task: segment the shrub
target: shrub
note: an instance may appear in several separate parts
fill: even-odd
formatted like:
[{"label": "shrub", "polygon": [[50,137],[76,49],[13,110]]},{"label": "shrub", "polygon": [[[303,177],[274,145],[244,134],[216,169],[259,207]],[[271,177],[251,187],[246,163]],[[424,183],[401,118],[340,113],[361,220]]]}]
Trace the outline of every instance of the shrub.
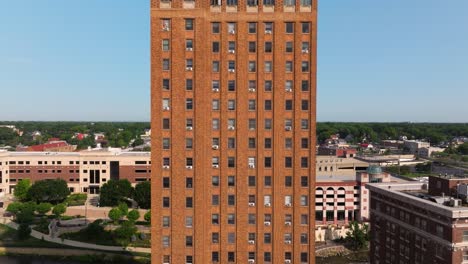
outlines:
[{"label": "shrub", "polygon": [[144,217],[145,221],[150,222],[151,220],[151,211],[150,210],[148,211],[144,214]]},{"label": "shrub", "polygon": [[57,218],[61,218],[59,217],[66,212],[66,205],[62,203],[61,204],[57,204],[53,209],[52,212]]},{"label": "shrub", "polygon": [[18,232],[18,239],[23,240],[27,239],[30,235],[31,233],[31,229],[28,224],[25,224],[23,223],[19,225]]},{"label": "shrub", "polygon": [[138,210],[131,210],[127,215],[127,219],[132,222],[134,223],[136,221],[140,218],[140,214]]},{"label": "shrub", "polygon": [[111,209],[108,214],[109,218],[115,223],[117,223],[118,220],[122,217],[122,213],[119,208],[116,207],[116,208]]},{"label": "shrub", "polygon": [[41,203],[36,206],[36,212],[39,214],[44,215],[48,213],[52,208],[52,204],[48,203]]},{"label": "shrub", "polygon": [[69,195],[65,200],[65,203],[69,206],[76,206],[85,205],[85,203],[87,199],[87,194],[85,193],[77,193]]}]

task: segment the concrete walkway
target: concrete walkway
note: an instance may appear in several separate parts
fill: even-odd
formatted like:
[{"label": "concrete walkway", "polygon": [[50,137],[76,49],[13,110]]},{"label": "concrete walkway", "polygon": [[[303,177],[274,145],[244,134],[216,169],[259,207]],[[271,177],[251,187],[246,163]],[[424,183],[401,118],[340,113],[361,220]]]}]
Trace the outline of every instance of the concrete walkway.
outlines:
[{"label": "concrete walkway", "polygon": [[[59,244],[66,245],[66,246],[82,248],[96,250],[108,251],[117,252],[128,252],[147,253],[151,253],[151,249],[147,248],[127,247],[127,248],[116,246],[109,246],[93,244],[76,241],[65,239],[52,237],[49,235],[41,233],[35,230],[31,230],[31,236],[38,239],[43,239],[46,241]],[[17,223],[13,222],[10,219],[4,218],[3,219],[2,223],[16,230],[17,230],[19,226]]]}]

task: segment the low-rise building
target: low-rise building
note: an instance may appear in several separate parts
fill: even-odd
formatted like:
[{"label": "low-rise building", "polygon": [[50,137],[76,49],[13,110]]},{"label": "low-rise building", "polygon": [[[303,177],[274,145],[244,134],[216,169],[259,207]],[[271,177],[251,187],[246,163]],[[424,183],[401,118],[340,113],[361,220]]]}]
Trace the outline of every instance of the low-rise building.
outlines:
[{"label": "low-rise building", "polygon": [[445,149],[446,148],[434,147],[423,147],[418,149],[418,155],[421,157],[425,158],[429,158],[431,157],[433,153],[439,153],[444,151]]},{"label": "low-rise building", "polygon": [[0,152],[0,193],[12,193],[18,181],[29,178],[32,182],[47,179],[62,179],[67,182],[71,192],[81,192],[94,194],[99,193],[100,186],[109,180],[127,179],[134,185],[139,182],[150,180],[151,169],[150,152],[123,152],[118,149],[102,149],[98,150],[75,152]]},{"label": "low-rise building", "polygon": [[422,141],[414,140],[404,140],[404,147],[407,148],[410,153],[414,154],[418,154],[419,149],[422,148],[429,148],[431,143]]}]

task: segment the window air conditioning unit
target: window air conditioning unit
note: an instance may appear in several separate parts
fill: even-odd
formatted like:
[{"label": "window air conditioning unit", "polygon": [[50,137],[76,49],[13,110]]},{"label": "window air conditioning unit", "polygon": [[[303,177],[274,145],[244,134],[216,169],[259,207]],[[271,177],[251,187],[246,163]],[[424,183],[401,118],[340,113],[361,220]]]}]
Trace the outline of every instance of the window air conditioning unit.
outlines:
[{"label": "window air conditioning unit", "polygon": [[235,30],[231,30],[230,29],[229,34],[235,34]]},{"label": "window air conditioning unit", "polygon": [[186,47],[186,51],[193,51],[193,48],[188,47],[187,49]]},{"label": "window air conditioning unit", "polygon": [[249,264],[251,264],[255,263],[255,260],[254,259],[250,259],[248,260]]},{"label": "window air conditioning unit", "polygon": [[286,92],[292,92],[292,88],[286,88]]},{"label": "window air conditioning unit", "polygon": [[191,169],[189,170],[193,169],[193,166],[186,166],[186,169]]},{"label": "window air conditioning unit", "polygon": [[249,240],[248,243],[253,245],[254,243],[255,245],[255,241],[253,240]]},{"label": "window air conditioning unit", "polygon": [[265,34],[272,34],[272,31],[270,30],[265,30]]},{"label": "window air conditioning unit", "polygon": [[303,53],[307,54],[308,52],[309,54],[309,50],[307,49],[303,49],[302,52]]},{"label": "window air conditioning unit", "polygon": [[212,167],[215,168],[219,168],[219,165],[217,164],[213,164]]},{"label": "window air conditioning unit", "polygon": [[289,221],[286,221],[285,224],[286,226],[290,226],[293,224]]},{"label": "window air conditioning unit", "polygon": [[165,106],[164,108],[163,106],[163,110],[170,110],[170,107],[169,106]]},{"label": "window air conditioning unit", "polygon": [[193,71],[193,68],[191,67],[186,67],[186,70],[189,71]]},{"label": "window air conditioning unit", "polygon": [[287,207],[291,207],[291,203],[286,203],[285,206]]},{"label": "window air conditioning unit", "polygon": [[234,126],[230,126],[229,125],[228,130],[234,130],[236,128]]},{"label": "window air conditioning unit", "polygon": [[165,262],[162,264],[171,264],[169,262]]},{"label": "window air conditioning unit", "polygon": [[254,169],[255,167],[255,165],[253,164],[249,164],[249,168]]},{"label": "window air conditioning unit", "polygon": [[285,126],[285,130],[287,131],[291,131],[292,129],[292,127],[290,126]]},{"label": "window air conditioning unit", "polygon": [[215,92],[219,92],[219,89],[217,88],[213,88],[212,91]]},{"label": "window air conditioning unit", "polygon": [[218,145],[212,145],[212,149],[216,150],[220,148],[219,147]]},{"label": "window air conditioning unit", "polygon": [[271,224],[271,222],[267,221],[265,221],[264,224],[266,226],[270,226]]},{"label": "window air conditioning unit", "polygon": [[186,130],[191,131],[193,130],[193,127],[192,126],[188,126],[187,125]]},{"label": "window air conditioning unit", "polygon": [[229,53],[234,54],[235,52],[235,50],[229,50]]},{"label": "window air conditioning unit", "polygon": [[169,31],[170,30],[169,27],[165,26],[163,27],[163,31]]},{"label": "window air conditioning unit", "polygon": [[236,71],[234,69],[230,69],[228,70],[230,73],[234,73]]},{"label": "window air conditioning unit", "polygon": [[163,169],[169,169],[171,167],[169,165],[165,165],[164,164]]},{"label": "window air conditioning unit", "polygon": [[284,263],[286,264],[290,264],[291,262],[291,260],[287,259],[286,259]]},{"label": "window air conditioning unit", "polygon": [[263,204],[267,207],[271,207],[271,205],[272,204],[268,203]]},{"label": "window air conditioning unit", "polygon": [[291,244],[293,242],[290,240],[286,240],[285,243],[287,244]]},{"label": "window air conditioning unit", "polygon": [[257,90],[254,88],[249,88],[249,92],[255,92]]},{"label": "window air conditioning unit", "polygon": [[255,205],[255,203],[254,202],[250,202],[249,205],[249,207],[254,207]]}]

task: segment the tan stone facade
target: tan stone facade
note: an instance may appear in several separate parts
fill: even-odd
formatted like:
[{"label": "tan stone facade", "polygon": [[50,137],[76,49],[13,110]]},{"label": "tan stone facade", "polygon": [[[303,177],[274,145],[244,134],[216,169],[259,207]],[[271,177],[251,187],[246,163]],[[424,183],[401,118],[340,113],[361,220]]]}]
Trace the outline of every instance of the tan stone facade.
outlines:
[{"label": "tan stone facade", "polygon": [[[159,133],[152,133],[152,213],[152,263],[314,263],[315,132],[316,104],[316,1],[269,2],[245,1],[164,1],[152,0],[151,5],[151,24],[152,130]],[[307,177],[307,187],[301,186],[301,177]]]}]

